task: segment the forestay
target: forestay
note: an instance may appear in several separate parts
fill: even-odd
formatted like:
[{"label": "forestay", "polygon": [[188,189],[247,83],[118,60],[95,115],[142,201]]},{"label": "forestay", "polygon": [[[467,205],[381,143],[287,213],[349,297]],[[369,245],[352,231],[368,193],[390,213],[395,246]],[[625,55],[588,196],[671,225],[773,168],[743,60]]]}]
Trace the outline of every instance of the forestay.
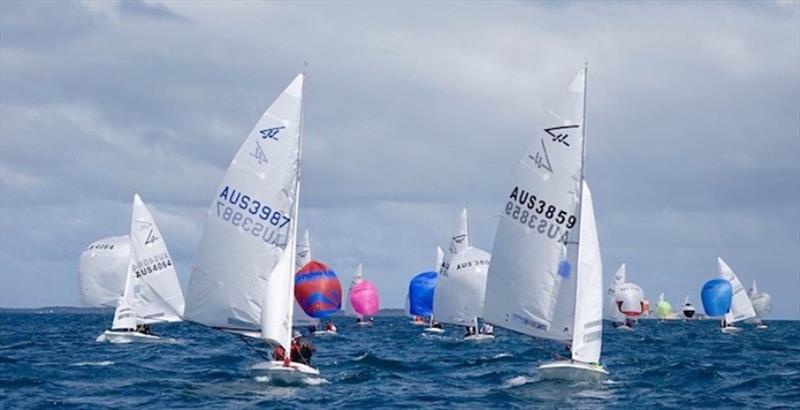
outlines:
[{"label": "forestay", "polygon": [[490,261],[490,253],[475,247],[468,247],[461,250],[451,259],[449,269],[443,271],[438,275],[433,306],[433,316],[440,322],[466,326],[474,326],[476,319],[482,316],[484,304],[486,285],[486,276]]},{"label": "forestay", "polygon": [[234,157],[224,176],[210,207],[208,217],[195,260],[188,290],[186,318],[205,325],[235,331],[257,331],[261,329],[262,306],[267,299],[277,324],[269,324],[269,337],[281,343],[287,340],[291,325],[296,239],[296,206],[299,183],[300,142],[302,107],[303,74],[299,74],[259,119]]},{"label": "forestay", "polygon": [[583,138],[582,133],[585,73],[582,69],[574,79],[556,106],[551,110],[546,126],[540,130],[518,164],[513,184],[507,187],[507,196],[496,234],[488,276],[484,319],[489,322],[524,334],[563,341],[571,340],[574,315],[575,275],[573,267],[577,254],[575,246],[579,227],[579,203],[582,175]]},{"label": "forestay", "polygon": [[583,186],[580,224],[580,245],[579,249],[576,291],[576,300],[574,330],[572,341],[572,359],[588,363],[598,363],[600,358],[602,341],[602,314],[603,298],[602,285],[603,279],[602,262],[596,226],[591,192],[588,185],[584,182]]},{"label": "forestay", "polygon": [[752,318],[756,316],[753,306],[747,293],[737,276],[727,264],[722,259],[718,257],[719,276],[728,281],[732,287],[732,298],[730,311],[730,315],[725,317],[729,323],[733,323]]}]

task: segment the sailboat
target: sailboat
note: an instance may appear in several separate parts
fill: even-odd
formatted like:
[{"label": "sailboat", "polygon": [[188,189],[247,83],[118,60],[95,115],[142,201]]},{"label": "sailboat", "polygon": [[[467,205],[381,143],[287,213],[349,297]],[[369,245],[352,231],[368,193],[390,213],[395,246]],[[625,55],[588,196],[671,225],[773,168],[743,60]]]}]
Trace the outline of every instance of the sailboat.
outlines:
[{"label": "sailboat", "polygon": [[509,193],[498,226],[488,273],[484,317],[488,322],[525,335],[566,343],[571,357],[539,365],[539,370],[543,378],[585,379],[603,379],[609,374],[599,361],[601,351],[603,302],[602,265],[596,229],[591,192],[584,178],[586,69],[579,72],[555,107],[549,111],[553,121],[538,134],[518,164],[516,175],[508,189]]},{"label": "sailboat", "polygon": [[117,303],[111,329],[98,336],[96,340],[100,342],[123,343],[161,341],[160,337],[149,333],[149,326],[157,323],[180,322],[184,307],[184,300],[172,260],[166,247],[165,242],[152,216],[138,194],[134,194],[130,233],[130,249],[123,293]]},{"label": "sailboat", "polygon": [[753,278],[752,285],[749,291],[749,296],[757,316],[754,320],[756,325],[756,329],[765,329],[769,327],[761,320],[772,311],[772,304],[771,295],[766,292],[759,292],[757,286],[756,280]]},{"label": "sailboat", "polygon": [[130,239],[128,235],[102,238],[91,243],[82,253],[79,260],[79,278],[81,303],[85,306],[98,307],[116,307],[117,303],[124,291],[127,276],[130,254]]},{"label": "sailboat", "polygon": [[[297,244],[297,253],[295,267],[296,272],[301,270],[306,264],[312,260],[312,255],[309,230],[305,230],[301,240]],[[316,328],[319,324],[319,319],[307,315],[299,304],[296,297],[293,300],[294,307],[293,308],[293,327],[308,327],[311,329],[316,330]]]},{"label": "sailboat", "polygon": [[359,326],[372,326],[372,316],[379,310],[379,296],[376,286],[370,281],[363,278],[363,266],[359,264],[356,270],[356,275],[351,284],[348,292],[347,305],[348,316],[355,317]]},{"label": "sailboat", "polygon": [[[212,201],[190,279],[185,318],[203,325],[242,335],[257,337],[272,346],[280,346],[287,352],[291,351],[297,240],[302,146],[302,106],[304,76],[301,72],[289,85],[259,119],[232,160]],[[293,361],[288,356],[284,361],[270,360],[251,366],[253,372],[266,375],[276,381],[291,383],[319,375],[319,371],[308,364]]]},{"label": "sailboat", "polygon": [[724,333],[739,333],[742,329],[738,327],[734,326],[735,323],[756,317],[753,306],[747,293],[737,276],[727,264],[719,257],[717,259],[720,277],[730,282],[732,289],[732,297],[730,310],[725,316],[722,322],[721,331]]},{"label": "sailboat", "polygon": [[606,296],[607,300],[604,306],[604,319],[611,321],[613,323],[614,327],[618,329],[631,330],[631,327],[627,326],[625,316],[620,309],[622,305],[617,303],[617,291],[622,284],[626,282],[626,264],[622,263],[612,278],[608,288]]},{"label": "sailboat", "polygon": [[486,277],[491,257],[489,253],[476,247],[468,246],[457,253],[449,262],[449,267],[439,273],[434,296],[433,315],[442,323],[464,326],[467,330],[464,339],[472,341],[490,340],[495,338],[492,334],[479,333],[479,319],[482,315],[484,304],[486,288]]},{"label": "sailboat", "polygon": [[694,315],[696,311],[696,308],[690,303],[688,295],[686,295],[685,298],[683,306],[682,311],[683,314],[686,319],[691,319]]},{"label": "sailboat", "polygon": [[[461,251],[470,247],[470,243],[468,229],[468,222],[467,209],[464,208],[455,222],[453,232],[450,238],[446,252],[441,251],[441,247],[437,247],[437,261],[438,277],[446,275],[450,267],[451,260]],[[435,320],[436,313],[433,312],[428,323],[428,327],[423,331],[438,334],[445,333],[441,324]]]}]

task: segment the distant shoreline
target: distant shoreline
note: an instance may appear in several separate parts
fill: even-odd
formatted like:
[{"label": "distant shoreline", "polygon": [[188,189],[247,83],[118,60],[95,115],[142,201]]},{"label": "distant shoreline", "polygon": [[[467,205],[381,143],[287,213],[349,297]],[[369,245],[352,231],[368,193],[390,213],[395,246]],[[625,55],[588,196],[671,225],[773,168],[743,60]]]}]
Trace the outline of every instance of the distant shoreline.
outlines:
[{"label": "distant shoreline", "polygon": [[[17,307],[0,307],[0,313],[33,313],[37,314],[48,313],[74,313],[79,314],[102,313],[113,312],[113,308],[107,307],[93,307],[71,306],[46,306],[42,307],[31,308]],[[388,308],[386,309],[380,309],[375,317],[396,317],[405,316],[405,310],[401,308]],[[800,321],[800,318],[773,318],[769,317],[763,320],[767,322],[774,321]],[[639,320],[656,321],[661,319],[655,317],[644,317]],[[346,317],[343,311],[332,316],[334,317]],[[703,320],[719,320],[715,318],[707,318],[703,319],[692,319],[692,321]],[[681,321],[684,319],[671,319],[670,321]]]}]

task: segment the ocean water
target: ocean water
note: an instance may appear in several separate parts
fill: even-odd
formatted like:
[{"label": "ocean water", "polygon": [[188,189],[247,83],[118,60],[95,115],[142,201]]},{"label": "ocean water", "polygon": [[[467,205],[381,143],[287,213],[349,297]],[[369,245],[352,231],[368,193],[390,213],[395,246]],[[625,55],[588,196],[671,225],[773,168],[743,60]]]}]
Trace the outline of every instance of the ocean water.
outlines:
[{"label": "ocean water", "polygon": [[452,326],[444,336],[423,335],[420,327],[412,326],[405,317],[377,317],[372,328],[360,328],[346,318],[335,318],[340,335],[310,338],[319,350],[312,360],[323,376],[299,387],[280,387],[249,373],[247,367],[262,360],[239,337],[188,323],[156,327],[158,334],[176,339],[176,343],[112,345],[94,340],[111,323],[113,312],[0,311],[0,408],[66,407],[71,408],[300,408],[631,408],[743,407],[754,408],[800,408],[800,322],[770,321],[768,330],[747,329],[740,335],[722,335],[714,321],[674,322],[645,321],[631,333],[605,327],[602,359],[612,376],[605,383],[575,383],[540,380],[535,365],[550,358],[545,348],[558,349],[498,328],[495,342],[467,343],[460,341],[462,330]]}]

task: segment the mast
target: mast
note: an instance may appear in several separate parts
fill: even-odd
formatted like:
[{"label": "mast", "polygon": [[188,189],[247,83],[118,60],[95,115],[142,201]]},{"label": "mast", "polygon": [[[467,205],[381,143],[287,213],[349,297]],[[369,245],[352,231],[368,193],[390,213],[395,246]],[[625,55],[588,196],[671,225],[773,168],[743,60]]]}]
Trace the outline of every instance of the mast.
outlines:
[{"label": "mast", "polygon": [[292,212],[292,221],[289,232],[290,235],[286,250],[290,253],[289,273],[288,289],[289,295],[288,299],[289,303],[288,314],[286,319],[290,330],[286,333],[288,340],[284,340],[284,348],[289,352],[291,344],[291,328],[293,320],[294,300],[294,287],[296,268],[296,250],[299,207],[302,167],[303,126],[305,90],[305,71],[304,71],[301,91],[300,110],[300,119],[298,127],[299,134],[298,139],[297,174],[297,180],[295,188],[295,195]]},{"label": "mast", "polygon": [[[586,143],[586,114],[588,61],[586,60],[584,70],[584,78],[582,114],[581,135],[582,133],[581,150],[580,175],[578,201],[579,206],[577,211],[580,216],[582,214],[583,200],[583,188],[585,177]],[[578,291],[580,284],[580,260],[581,232],[581,227],[584,223],[582,216],[578,228],[578,239],[576,242],[576,263],[575,272],[576,283],[574,291],[573,318],[573,323],[572,328],[573,338],[575,337],[576,317],[577,315]],[[570,347],[574,346],[574,339],[571,339]],[[572,348],[570,348],[570,356],[573,357]]]}]

